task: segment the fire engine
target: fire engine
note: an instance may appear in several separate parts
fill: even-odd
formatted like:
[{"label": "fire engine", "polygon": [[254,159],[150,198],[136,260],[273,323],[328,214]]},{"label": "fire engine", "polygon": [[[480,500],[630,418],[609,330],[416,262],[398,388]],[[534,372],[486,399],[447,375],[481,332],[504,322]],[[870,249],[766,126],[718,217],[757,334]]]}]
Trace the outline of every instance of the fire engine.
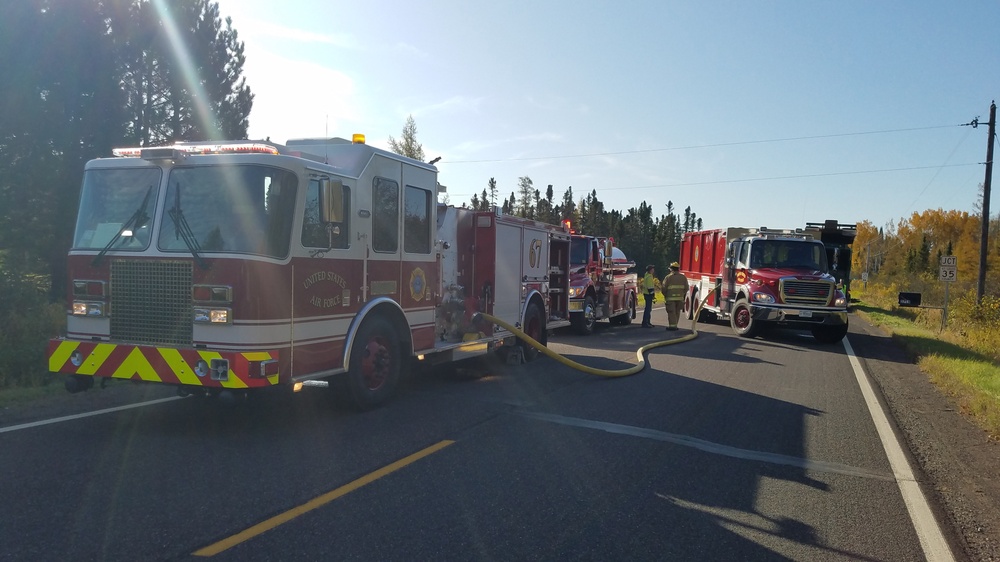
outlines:
[{"label": "fire engine", "polygon": [[114,157],[91,160],[85,167],[75,235],[69,257],[67,334],[48,343],[49,371],[68,375],[65,386],[72,392],[92,387],[95,380],[124,379],[176,385],[181,395],[253,390],[276,386],[332,386],[346,393],[360,409],[378,406],[390,397],[410,362],[445,363],[500,350],[523,349],[509,331],[480,321],[475,313],[486,312],[545,342],[548,329],[569,325],[569,233],[559,227],[493,213],[436,204],[440,186],[436,167],[367,145],[360,134],[351,139],[295,139],[283,145],[264,142],[181,143],[159,148],[115,149]]},{"label": "fire engine", "polygon": [[570,314],[572,325],[577,332],[585,335],[592,333],[596,320],[607,319],[614,325],[629,325],[636,315],[637,275],[628,271],[635,266],[618,247],[614,246],[612,239],[574,234],[571,241],[570,276]]},{"label": "fire engine", "polygon": [[684,312],[690,320],[701,299],[706,300],[699,315],[729,320],[734,331],[742,337],[755,337],[767,326],[782,326],[810,330],[816,340],[825,343],[836,343],[846,335],[848,328],[847,299],[828,270],[826,249],[823,244],[801,229],[791,230],[732,228],[685,233],[681,245],[681,271],[688,278],[690,287],[684,303]]}]

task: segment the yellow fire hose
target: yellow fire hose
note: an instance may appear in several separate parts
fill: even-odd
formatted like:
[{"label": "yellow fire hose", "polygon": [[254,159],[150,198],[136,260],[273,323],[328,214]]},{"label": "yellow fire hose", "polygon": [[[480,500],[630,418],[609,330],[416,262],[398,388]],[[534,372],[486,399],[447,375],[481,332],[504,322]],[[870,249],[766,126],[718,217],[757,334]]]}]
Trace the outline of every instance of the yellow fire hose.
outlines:
[{"label": "yellow fire hose", "polygon": [[597,369],[577,362],[567,358],[551,350],[512,325],[491,315],[481,312],[477,315],[488,321],[500,326],[549,357],[571,368],[593,375],[608,377],[623,377],[636,374],[644,370],[646,363],[644,355],[647,351],[660,347],[689,341],[697,337],[698,333],[696,327],[698,317],[711,292],[703,298],[692,316],[692,333],[683,337],[645,344],[636,351],[638,364],[628,368],[619,370],[609,370]]}]

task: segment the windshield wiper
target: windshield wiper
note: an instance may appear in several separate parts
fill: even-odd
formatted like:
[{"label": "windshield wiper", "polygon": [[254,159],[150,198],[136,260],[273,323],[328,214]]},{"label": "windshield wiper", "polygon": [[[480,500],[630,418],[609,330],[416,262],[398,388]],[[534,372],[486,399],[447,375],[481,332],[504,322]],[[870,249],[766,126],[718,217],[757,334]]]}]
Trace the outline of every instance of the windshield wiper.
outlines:
[{"label": "windshield wiper", "polygon": [[141,204],[132,215],[120,228],[112,238],[105,246],[95,257],[92,261],[92,266],[97,266],[106,254],[120,239],[125,231],[130,229],[135,230],[146,224],[149,218],[145,211],[150,196],[152,192],[153,186],[151,185],[148,189]]},{"label": "windshield wiper", "polygon": [[168,214],[174,223],[175,227],[175,237],[182,238],[196,262],[201,269],[208,269],[208,265],[200,255],[201,248],[195,236],[182,212],[180,202],[180,196],[181,186],[177,182],[175,193],[175,206],[169,210]]}]

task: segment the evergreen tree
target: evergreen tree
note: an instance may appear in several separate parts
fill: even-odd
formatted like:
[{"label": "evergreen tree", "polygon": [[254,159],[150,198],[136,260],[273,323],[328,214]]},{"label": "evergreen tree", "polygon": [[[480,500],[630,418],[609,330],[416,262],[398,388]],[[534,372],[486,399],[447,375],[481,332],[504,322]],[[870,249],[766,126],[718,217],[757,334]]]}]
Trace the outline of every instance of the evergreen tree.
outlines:
[{"label": "evergreen tree", "polygon": [[518,192],[520,205],[516,207],[512,204],[512,208],[516,208],[518,217],[532,218],[533,211],[531,204],[534,191],[532,180],[527,176],[521,176],[518,181]]},{"label": "evergreen tree", "polygon": [[246,137],[253,96],[242,74],[245,57],[243,44],[228,17],[223,24],[217,3],[206,0],[179,0],[156,3],[146,0],[115,3],[116,9],[108,18],[114,32],[116,56],[129,119],[126,134],[130,145],[151,146],[183,140],[241,139]]},{"label": "evergreen tree", "polygon": [[407,119],[403,129],[401,139],[398,141],[390,136],[388,142],[391,151],[404,156],[421,161],[425,161],[425,155],[421,144],[416,139],[417,128],[411,114]]},{"label": "evergreen tree", "polygon": [[488,182],[489,197],[488,202],[491,208],[497,205],[497,198],[498,192],[497,183],[495,178],[491,177]]}]

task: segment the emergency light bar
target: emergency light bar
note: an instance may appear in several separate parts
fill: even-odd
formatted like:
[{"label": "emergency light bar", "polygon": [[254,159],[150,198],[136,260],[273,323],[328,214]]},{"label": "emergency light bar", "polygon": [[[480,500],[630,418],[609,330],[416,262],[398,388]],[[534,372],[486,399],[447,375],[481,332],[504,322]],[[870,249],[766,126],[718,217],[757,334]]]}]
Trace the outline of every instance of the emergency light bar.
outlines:
[{"label": "emergency light bar", "polygon": [[237,143],[235,144],[214,144],[180,145],[152,148],[117,148],[112,150],[114,157],[140,157],[147,160],[170,159],[177,159],[189,155],[227,154],[280,154],[279,150],[271,145],[260,143]]}]

